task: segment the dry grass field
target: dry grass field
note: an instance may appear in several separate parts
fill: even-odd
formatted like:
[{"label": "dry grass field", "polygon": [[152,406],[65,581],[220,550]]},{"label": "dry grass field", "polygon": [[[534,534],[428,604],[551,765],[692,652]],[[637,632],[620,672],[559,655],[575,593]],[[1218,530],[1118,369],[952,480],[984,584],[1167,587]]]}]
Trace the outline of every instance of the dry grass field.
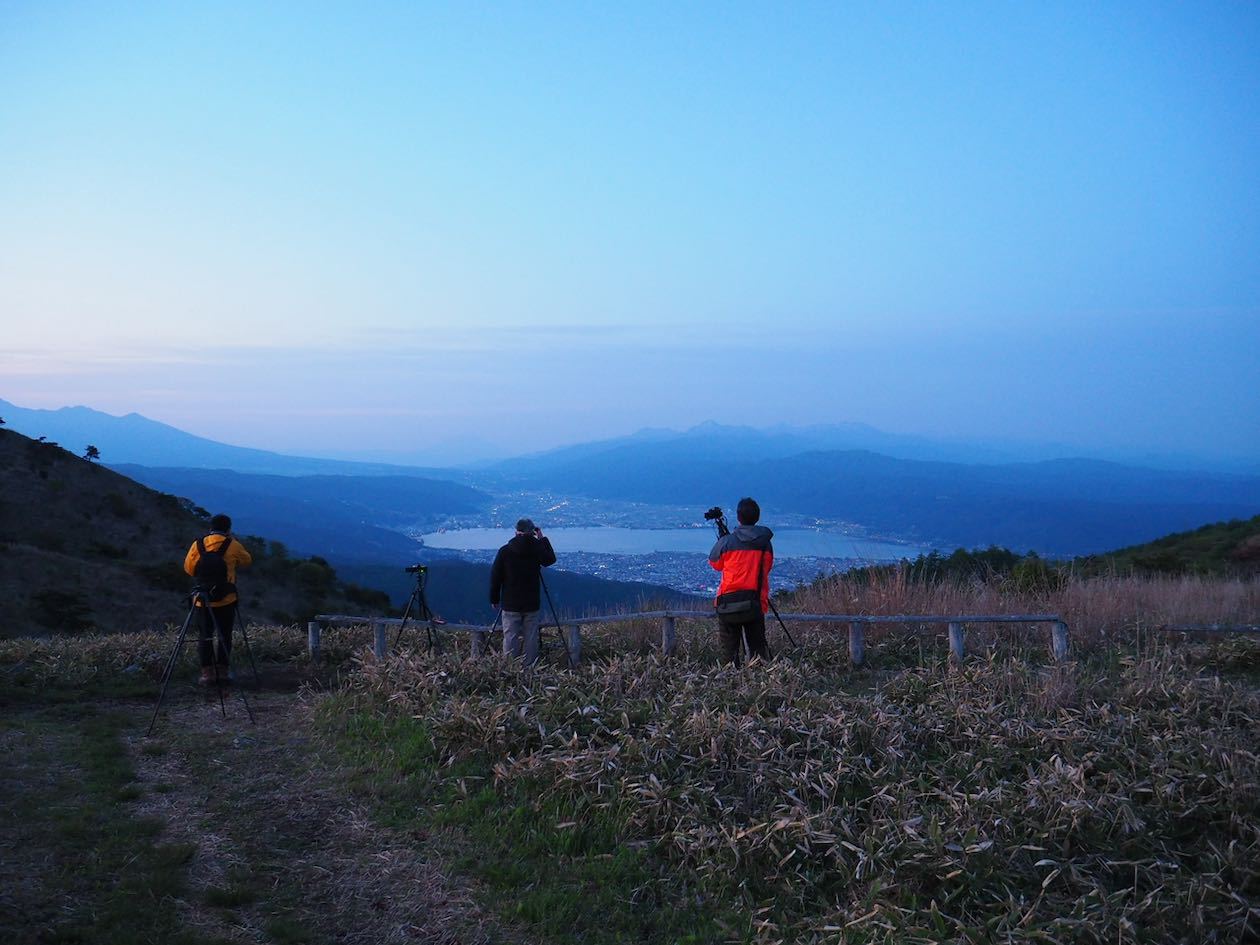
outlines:
[{"label": "dry grass field", "polygon": [[[887,626],[869,632],[867,665],[853,668],[838,629],[794,624],[795,649],[770,628],[780,659],[737,669],[716,664],[711,623],[682,622],[678,654],[661,658],[657,624],[631,621],[584,634],[585,663],[565,669],[555,642],[532,672],[493,657],[470,661],[462,641],[436,655],[410,651],[376,662],[365,630],[329,631],[323,649],[341,671],[307,692],[303,771],[321,770],[320,797],[337,798],[375,824],[359,840],[416,852],[430,873],[455,882],[469,909],[461,936],[470,941],[615,942],[1247,942],[1260,934],[1260,644],[1254,636],[1190,636],[1156,629],[1174,623],[1256,623],[1260,594],[1254,581],[1099,578],[1034,593],[994,584],[920,586],[893,577],[881,583],[824,582],[781,602],[797,612],[900,613],[1060,612],[1072,629],[1072,659],[1054,664],[1042,628],[997,625],[968,631],[969,659],[953,665],[938,625]],[[128,719],[144,721],[170,636],[147,635],[0,641],[0,686],[10,738],[57,693],[131,707]],[[270,858],[236,883],[250,937],[219,921],[216,941],[337,941],[343,929],[270,874]],[[305,636],[298,628],[258,628],[250,635],[265,670],[302,674]],[[267,817],[294,805],[283,781],[255,776],[257,828],[238,838],[242,860]],[[360,863],[365,850],[311,854],[316,833],[279,846],[292,861]],[[293,740],[293,726],[265,716],[237,733],[270,751],[273,737]],[[449,941],[445,932],[416,919],[406,937],[375,926],[381,941]],[[195,836],[179,839],[192,885],[207,856]],[[432,890],[394,888],[382,902],[401,909],[407,895],[432,904]],[[379,894],[369,869],[344,878],[361,886],[354,903]]]}]

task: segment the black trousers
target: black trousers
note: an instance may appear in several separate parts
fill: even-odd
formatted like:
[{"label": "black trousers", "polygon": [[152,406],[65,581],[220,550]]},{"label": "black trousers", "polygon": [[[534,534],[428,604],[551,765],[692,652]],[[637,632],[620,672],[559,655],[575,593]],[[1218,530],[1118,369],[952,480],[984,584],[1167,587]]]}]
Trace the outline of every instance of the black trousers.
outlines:
[{"label": "black trousers", "polygon": [[[229,666],[233,631],[237,612],[237,601],[229,604],[216,606],[208,608],[198,607],[197,619],[199,631],[198,653],[201,667],[208,667],[216,662],[215,655],[217,649],[217,662],[220,667]],[[215,621],[219,629],[216,633]]]},{"label": "black trousers", "polygon": [[736,664],[740,664],[741,645],[744,638],[747,640],[750,657],[758,657],[764,660],[770,659],[770,653],[766,639],[765,614],[758,614],[753,620],[740,624],[731,624],[719,619],[719,639],[723,661]]}]

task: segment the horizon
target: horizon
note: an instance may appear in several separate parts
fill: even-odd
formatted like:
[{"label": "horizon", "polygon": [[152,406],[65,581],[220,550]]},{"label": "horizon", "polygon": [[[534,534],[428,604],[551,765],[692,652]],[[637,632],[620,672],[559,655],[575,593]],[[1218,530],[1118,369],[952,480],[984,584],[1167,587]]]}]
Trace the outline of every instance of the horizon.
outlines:
[{"label": "horizon", "polygon": [[[837,446],[834,450],[900,455],[905,459],[979,466],[1063,460],[1093,460],[1154,469],[1260,474],[1260,447],[1249,453],[1226,453],[1129,452],[1118,450],[1079,448],[1059,442],[993,438],[935,437],[881,429],[858,421],[841,421],[831,424],[754,426],[743,424],[725,424],[709,419],[687,428],[645,427],[623,432],[608,431],[595,439],[563,442],[522,453],[462,454],[456,445],[438,454],[380,450],[339,450],[313,446],[306,450],[280,450],[258,446],[179,427],[135,411],[117,415],[81,403],[52,408],[29,408],[0,397],[0,404],[10,406],[23,413],[50,414],[84,411],[119,421],[134,417],[226,447],[260,450],[285,457],[393,465],[415,468],[429,467],[454,472],[606,442],[620,443],[642,438],[680,438],[712,431],[805,436],[843,431],[898,441],[887,445]],[[938,450],[957,451],[976,450],[990,455],[973,458],[927,458],[918,454]],[[0,415],[6,427],[31,438],[38,436],[36,428],[13,424],[13,415]],[[102,457],[106,465],[113,465],[109,457]]]},{"label": "horizon", "polygon": [[35,410],[81,403],[118,416],[133,412],[215,441],[291,454],[516,456],[660,427],[865,424],[881,431],[953,441],[1059,443],[1081,454],[1256,457],[1260,431],[1260,65],[1260,9],[1253,6],[868,7],[709,5],[576,11],[507,5],[492,11],[383,2],[367,8],[151,4],[11,5],[0,11],[0,309],[8,314],[0,366],[5,398]]}]

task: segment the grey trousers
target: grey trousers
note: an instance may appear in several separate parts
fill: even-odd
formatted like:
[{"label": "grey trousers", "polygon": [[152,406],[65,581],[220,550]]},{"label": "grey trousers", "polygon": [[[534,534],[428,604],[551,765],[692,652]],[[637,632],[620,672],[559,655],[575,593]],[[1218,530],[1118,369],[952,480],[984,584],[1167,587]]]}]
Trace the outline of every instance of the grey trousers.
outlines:
[{"label": "grey trousers", "polygon": [[540,612],[515,612],[504,610],[502,614],[503,638],[503,651],[505,655],[521,658],[523,652],[525,665],[533,665],[538,659],[540,643]]}]

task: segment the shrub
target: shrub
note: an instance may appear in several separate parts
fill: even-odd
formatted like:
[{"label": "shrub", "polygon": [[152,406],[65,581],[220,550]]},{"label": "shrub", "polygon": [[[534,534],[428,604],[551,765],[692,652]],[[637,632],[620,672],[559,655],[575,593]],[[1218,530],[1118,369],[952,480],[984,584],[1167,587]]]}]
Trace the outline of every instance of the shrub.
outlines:
[{"label": "shrub", "polygon": [[363,587],[354,583],[347,583],[344,587],[344,595],[350,603],[384,611],[388,611],[392,607],[389,595],[385,592]]},{"label": "shrub", "polygon": [[188,590],[190,586],[190,579],[179,565],[171,564],[139,565],[136,570],[142,579],[152,586],[159,589],[183,592]]},{"label": "shrub", "polygon": [[40,625],[59,632],[74,633],[80,632],[93,626],[93,618],[90,603],[82,592],[47,589],[32,594],[33,616]]},{"label": "shrub", "polygon": [[89,553],[101,557],[117,560],[128,558],[129,550],[125,547],[118,546],[102,541],[93,539],[88,542],[88,549]]},{"label": "shrub", "polygon": [[102,505],[106,511],[118,518],[128,520],[134,519],[137,514],[136,508],[122,495],[116,492],[109,492],[102,496]]},{"label": "shrub", "polygon": [[314,597],[322,597],[331,590],[335,582],[335,572],[322,558],[314,557],[298,564],[294,571],[295,578],[300,589],[304,594]]}]

